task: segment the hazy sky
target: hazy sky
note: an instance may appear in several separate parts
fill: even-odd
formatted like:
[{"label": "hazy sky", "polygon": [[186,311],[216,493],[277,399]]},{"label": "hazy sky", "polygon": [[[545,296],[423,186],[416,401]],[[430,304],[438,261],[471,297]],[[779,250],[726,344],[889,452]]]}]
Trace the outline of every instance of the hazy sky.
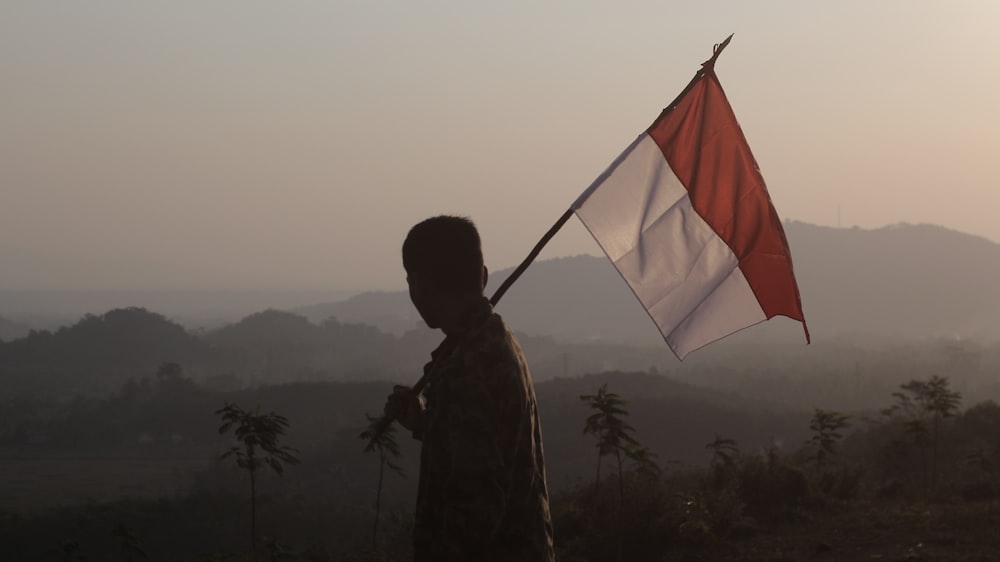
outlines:
[{"label": "hazy sky", "polygon": [[[717,42],[736,33],[716,68],[784,219],[868,228],[901,222],[930,222],[1000,241],[1000,45],[993,36],[1000,17],[1000,1],[814,1],[486,2],[376,1],[280,2],[35,2],[0,3],[0,288],[210,288],[371,289],[403,286],[398,247],[409,226],[427,216],[443,213],[469,214],[480,225],[492,269],[514,266],[579,194],[685,85]],[[600,252],[574,219],[543,256]]]}]

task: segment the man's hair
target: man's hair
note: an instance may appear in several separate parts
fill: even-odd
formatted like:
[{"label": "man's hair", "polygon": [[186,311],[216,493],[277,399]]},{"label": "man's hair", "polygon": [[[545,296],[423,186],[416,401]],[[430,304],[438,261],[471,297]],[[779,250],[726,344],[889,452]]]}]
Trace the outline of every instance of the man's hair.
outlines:
[{"label": "man's hair", "polygon": [[403,243],[402,252],[404,267],[408,273],[414,273],[429,281],[437,289],[448,294],[456,294],[482,291],[482,280],[483,260],[480,237],[474,223],[467,217],[441,215],[427,219],[412,227]]}]

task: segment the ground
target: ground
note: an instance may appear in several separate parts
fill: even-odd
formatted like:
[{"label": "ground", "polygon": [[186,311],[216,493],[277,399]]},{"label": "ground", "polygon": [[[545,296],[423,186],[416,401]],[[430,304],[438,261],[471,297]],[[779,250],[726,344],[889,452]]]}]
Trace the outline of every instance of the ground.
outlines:
[{"label": "ground", "polygon": [[793,520],[777,523],[749,537],[728,541],[714,559],[770,562],[808,560],[832,562],[877,561],[1000,561],[1000,501],[939,500],[931,502],[873,501],[858,501],[834,507],[821,513],[806,513]]}]

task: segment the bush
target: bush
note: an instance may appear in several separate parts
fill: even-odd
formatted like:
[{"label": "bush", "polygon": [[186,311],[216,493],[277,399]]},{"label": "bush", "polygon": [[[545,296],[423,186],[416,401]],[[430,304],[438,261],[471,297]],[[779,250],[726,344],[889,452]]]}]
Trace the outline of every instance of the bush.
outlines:
[{"label": "bush", "polygon": [[787,508],[797,505],[801,499],[807,495],[809,487],[804,471],[787,463],[773,454],[766,460],[755,457],[747,457],[741,460],[738,474],[740,494],[749,514],[758,518],[772,518],[786,511]]},{"label": "bush", "polygon": [[836,470],[822,472],[819,478],[818,486],[821,493],[830,497],[843,500],[858,498],[862,482],[866,472],[862,466],[839,466]]}]

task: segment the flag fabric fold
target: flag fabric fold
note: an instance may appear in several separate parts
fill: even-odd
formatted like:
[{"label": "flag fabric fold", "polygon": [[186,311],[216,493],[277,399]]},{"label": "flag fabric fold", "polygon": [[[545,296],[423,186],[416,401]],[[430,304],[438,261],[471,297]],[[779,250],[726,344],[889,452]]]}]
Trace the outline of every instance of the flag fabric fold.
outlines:
[{"label": "flag fabric fold", "polygon": [[595,181],[571,207],[603,249],[654,321],[671,349],[681,360],[694,349],[780,314],[802,322],[809,340],[787,240],[753,155],[712,67],[719,48],[683,93]]}]

